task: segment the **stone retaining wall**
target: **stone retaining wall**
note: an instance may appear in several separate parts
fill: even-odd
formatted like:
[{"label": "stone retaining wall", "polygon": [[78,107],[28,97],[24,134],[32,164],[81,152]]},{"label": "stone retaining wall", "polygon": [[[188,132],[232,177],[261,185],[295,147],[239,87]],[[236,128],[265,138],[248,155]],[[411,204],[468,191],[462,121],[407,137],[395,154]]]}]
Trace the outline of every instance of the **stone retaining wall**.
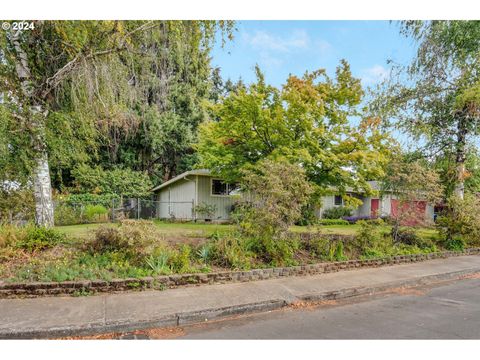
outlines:
[{"label": "stone retaining wall", "polygon": [[0,283],[0,298],[17,297],[30,297],[64,295],[86,295],[95,293],[153,289],[158,290],[187,286],[252,281],[277,278],[289,276],[301,276],[310,275],[362,268],[369,268],[422,261],[433,259],[467,255],[475,255],[480,254],[480,248],[471,248],[461,252],[449,251],[425,254],[406,255],[366,260],[354,260],[338,262],[330,262],[304,265],[300,266],[259,269],[244,271],[227,271],[207,273],[185,274],[179,274],[164,276],[139,278],[117,279],[109,281],[104,280],[55,282],[5,283]]}]

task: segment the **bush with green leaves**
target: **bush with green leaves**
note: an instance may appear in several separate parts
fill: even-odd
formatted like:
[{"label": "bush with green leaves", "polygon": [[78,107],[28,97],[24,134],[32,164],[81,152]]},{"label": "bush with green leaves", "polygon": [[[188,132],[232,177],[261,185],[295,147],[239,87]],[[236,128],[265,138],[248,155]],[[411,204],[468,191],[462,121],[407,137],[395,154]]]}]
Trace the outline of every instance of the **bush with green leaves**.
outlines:
[{"label": "bush with green leaves", "polygon": [[242,170],[241,184],[244,195],[237,205],[234,218],[236,219],[240,231],[244,236],[256,238],[266,238],[278,239],[286,236],[289,228],[301,219],[302,209],[307,203],[313,191],[313,187],[306,179],[305,170],[298,165],[292,164],[285,161],[274,161],[267,159],[259,162],[250,168]]},{"label": "bush with green leaves", "polygon": [[178,273],[186,273],[190,272],[192,268],[191,264],[191,260],[192,250],[191,246],[187,244],[183,244],[178,250],[174,250],[171,255],[169,262],[171,268],[173,272]]},{"label": "bush with green leaves", "polygon": [[383,241],[385,237],[380,227],[383,223],[381,219],[377,220],[361,220],[357,222],[357,225],[360,225],[360,229],[357,231],[356,238],[358,246],[362,249],[369,247],[373,247]]},{"label": "bush with green leaves", "polygon": [[122,220],[118,226],[100,226],[95,232],[95,238],[90,242],[89,247],[93,253],[102,253],[114,251],[128,252],[134,257],[141,258],[149,254],[157,243],[163,239],[159,233],[157,228],[152,221],[142,220]]},{"label": "bush with green leaves", "polygon": [[61,203],[55,207],[54,216],[54,224],[57,226],[61,226],[78,224],[82,223],[82,215],[81,208],[72,206],[65,203]]},{"label": "bush with green leaves", "polygon": [[261,258],[266,263],[272,266],[288,266],[297,265],[297,263],[294,259],[295,254],[299,248],[299,240],[295,237],[289,237],[289,238],[273,240],[274,239],[265,238],[260,241],[260,246],[258,247],[262,250],[256,252],[257,256]]},{"label": "bush with green leaves", "polygon": [[452,239],[457,239],[462,238],[464,243],[469,246],[480,246],[480,198],[472,194],[466,194],[463,200],[454,196],[450,198],[447,202],[445,211],[437,218],[437,227],[438,227],[442,237],[447,242],[456,242]]},{"label": "bush with green leaves", "polygon": [[59,195],[56,199],[59,203],[77,207],[83,206],[87,204],[97,204],[109,208],[114,204],[118,204],[120,201],[120,195],[114,194],[104,194],[82,193],[77,194]]},{"label": "bush with green leaves", "polygon": [[10,188],[4,183],[0,188],[0,224],[5,223],[13,224],[24,221],[33,221],[34,217],[34,208],[35,208],[32,189],[23,187],[17,188]]},{"label": "bush with green leaves", "polygon": [[342,219],[343,217],[347,217],[352,215],[352,209],[347,207],[341,206],[337,206],[339,207],[334,207],[324,210],[322,214],[322,218],[325,219]]},{"label": "bush with green leaves", "polygon": [[465,249],[467,245],[463,237],[459,236],[455,236],[449,239],[445,239],[443,244],[446,249],[452,251],[457,251],[461,252]]},{"label": "bush with green leaves", "polygon": [[87,191],[91,193],[104,194],[114,194],[129,197],[142,197],[149,196],[152,185],[150,178],[146,173],[132,170],[127,168],[123,169],[118,168],[110,170],[105,170],[100,167],[91,167],[87,165],[80,165],[71,172],[75,180],[76,186],[73,190],[77,193],[79,189],[83,192]]},{"label": "bush with green leaves", "polygon": [[19,248],[23,249],[30,252],[41,251],[47,249],[52,248],[60,244],[66,240],[66,235],[52,228],[39,227],[33,226],[29,226],[18,230],[20,235],[17,240],[15,245]]},{"label": "bush with green leaves", "polygon": [[101,205],[86,205],[84,211],[84,215],[85,221],[89,223],[96,222],[107,222],[108,220],[108,209]]},{"label": "bush with green leaves", "polygon": [[[432,246],[434,244],[430,240],[420,237],[414,228],[400,228],[396,230],[394,226],[391,231],[392,235],[392,240],[393,238],[395,244],[399,243],[407,245],[416,246],[419,248],[427,248]],[[392,234],[396,231],[395,236]]]},{"label": "bush with green leaves", "polygon": [[194,208],[195,213],[201,215],[199,216],[205,220],[211,220],[214,218],[217,208],[218,207],[214,204],[203,203],[196,205]]},{"label": "bush with green leaves", "polygon": [[306,246],[306,250],[310,252],[314,256],[324,261],[343,261],[348,259],[344,252],[344,245],[342,240],[333,240],[319,235],[309,240]]},{"label": "bush with green leaves", "polygon": [[250,269],[255,261],[255,252],[251,249],[254,247],[251,242],[240,236],[234,236],[234,234],[228,234],[212,240],[211,245],[211,255],[212,261],[215,265],[228,268],[245,270]]}]

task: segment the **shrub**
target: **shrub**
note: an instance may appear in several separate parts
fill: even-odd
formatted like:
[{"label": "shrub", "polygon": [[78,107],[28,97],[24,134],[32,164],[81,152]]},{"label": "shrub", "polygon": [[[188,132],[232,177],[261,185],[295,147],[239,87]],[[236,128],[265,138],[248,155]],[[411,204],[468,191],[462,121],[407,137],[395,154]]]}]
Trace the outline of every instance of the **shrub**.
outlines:
[{"label": "shrub", "polygon": [[351,224],[355,224],[360,221],[364,221],[377,219],[376,217],[368,216],[349,216],[347,217],[343,217],[342,219],[350,223]]},{"label": "shrub", "polygon": [[291,238],[276,240],[265,238],[262,242],[262,251],[257,255],[262,257],[265,262],[273,266],[285,266],[296,265],[294,258],[295,253],[299,248],[299,242],[296,238]]},{"label": "shrub", "polygon": [[365,250],[368,249],[378,248],[388,246],[385,242],[385,234],[383,234],[379,225],[383,224],[382,220],[374,221],[368,221],[362,220],[357,223],[361,226],[356,235],[356,241],[355,243],[360,253],[365,253]]},{"label": "shrub", "polygon": [[344,248],[343,243],[342,241],[338,241],[336,245],[336,246],[330,248],[335,250],[333,252],[333,253],[330,257],[331,260],[338,261],[345,261],[349,259],[344,255]]},{"label": "shrub", "polygon": [[17,242],[25,236],[25,229],[12,225],[3,225],[1,226],[0,227],[0,248],[4,248],[15,245]]},{"label": "shrub", "polygon": [[[416,246],[419,248],[425,248],[430,247],[434,244],[432,242],[419,236],[414,229],[410,228],[402,228],[396,229],[394,226],[391,231],[392,233],[392,237],[395,243],[401,243],[407,245]],[[393,233],[396,231],[396,234]]]},{"label": "shrub", "polygon": [[190,259],[192,251],[190,246],[186,244],[183,244],[178,251],[174,251],[170,259],[170,265],[173,272],[180,273],[185,273],[191,271],[191,261]]},{"label": "shrub", "polygon": [[149,253],[155,243],[161,239],[157,229],[153,222],[144,220],[123,220],[118,227],[106,226],[99,227],[96,231],[94,240],[90,244],[90,248],[93,252],[102,253],[112,251],[118,251],[129,252],[136,257],[141,257]]},{"label": "shrub", "polygon": [[73,206],[76,206],[90,203],[91,204],[96,204],[101,205],[109,209],[112,205],[112,202],[118,203],[120,199],[120,196],[115,194],[100,194],[82,193],[80,194],[76,194],[62,195],[57,198],[58,201],[62,202],[62,204]]},{"label": "shrub", "polygon": [[464,250],[467,244],[463,238],[458,236],[456,236],[450,239],[446,239],[444,242],[444,247],[448,250],[454,251],[458,251],[460,252]]},{"label": "shrub", "polygon": [[320,219],[318,222],[319,225],[325,225],[323,226],[334,225],[350,225],[350,222],[347,221],[343,219]]},{"label": "shrub", "polygon": [[195,205],[194,211],[199,214],[206,220],[212,220],[215,215],[216,209],[217,211],[217,205],[213,204],[202,203],[196,206]]},{"label": "shrub", "polygon": [[16,186],[9,186],[8,181],[3,183],[3,186],[0,186],[0,223],[20,223],[26,221],[31,221],[34,219],[35,205],[33,197],[33,193],[31,189],[22,186],[17,188]]},{"label": "shrub", "polygon": [[85,220],[88,222],[106,222],[108,219],[108,209],[101,205],[88,205],[85,207],[84,214]]},{"label": "shrub", "polygon": [[311,197],[308,204],[304,205],[301,210],[301,218],[295,223],[297,224],[295,225],[304,226],[314,225],[318,223],[318,219],[316,215],[315,203],[311,202],[316,200]]},{"label": "shrub", "polygon": [[313,188],[306,178],[305,171],[299,166],[284,161],[278,162],[270,160],[262,160],[249,169],[243,169],[242,174],[242,188],[246,196],[241,200],[236,208],[236,219],[238,223],[240,232],[246,237],[259,238],[268,237],[274,239],[279,239],[286,235],[290,226],[301,219],[302,209],[308,202],[310,196],[313,192]]},{"label": "shrub", "polygon": [[255,242],[250,242],[245,239],[238,236],[226,235],[227,236],[219,237],[211,242],[211,257],[214,263],[219,266],[235,269],[250,269],[256,254],[251,250],[255,248]]},{"label": "shrub", "polygon": [[344,245],[342,240],[334,240],[320,236],[310,239],[305,245],[305,249],[315,257],[325,261],[343,261],[348,259],[344,252]]},{"label": "shrub", "polygon": [[450,242],[461,237],[467,245],[480,245],[480,200],[475,196],[470,194],[466,194],[464,199],[462,200],[457,197],[453,197],[448,200],[446,210],[437,220],[437,227],[438,225],[442,237],[445,241]]},{"label": "shrub", "polygon": [[51,248],[65,241],[66,237],[63,233],[51,228],[28,226],[23,236],[21,234],[18,240],[17,238],[16,246],[30,252],[39,251]]},{"label": "shrub", "polygon": [[77,189],[81,189],[92,193],[113,194],[123,195],[129,197],[142,197],[150,195],[150,190],[153,186],[149,177],[145,172],[135,171],[128,169],[122,169],[118,168],[110,170],[105,170],[100,167],[90,167],[87,165],[79,165],[77,168],[73,169],[72,174]]},{"label": "shrub", "polygon": [[56,206],[54,214],[54,222],[56,226],[71,225],[78,224],[82,222],[81,214],[80,210],[72,206],[65,204],[61,204]]},{"label": "shrub", "polygon": [[352,210],[350,208],[342,206],[337,206],[339,207],[335,207],[327,209],[323,212],[322,217],[322,218],[327,219],[340,219],[344,217],[348,217],[351,216]]}]

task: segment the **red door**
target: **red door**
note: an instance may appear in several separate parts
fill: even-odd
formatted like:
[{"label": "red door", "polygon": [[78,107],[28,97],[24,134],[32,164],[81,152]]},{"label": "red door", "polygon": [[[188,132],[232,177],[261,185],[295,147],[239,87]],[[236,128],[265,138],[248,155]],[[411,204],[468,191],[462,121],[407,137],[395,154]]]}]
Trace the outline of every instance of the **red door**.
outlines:
[{"label": "red door", "polygon": [[371,216],[374,217],[378,217],[379,213],[379,199],[371,199]]}]

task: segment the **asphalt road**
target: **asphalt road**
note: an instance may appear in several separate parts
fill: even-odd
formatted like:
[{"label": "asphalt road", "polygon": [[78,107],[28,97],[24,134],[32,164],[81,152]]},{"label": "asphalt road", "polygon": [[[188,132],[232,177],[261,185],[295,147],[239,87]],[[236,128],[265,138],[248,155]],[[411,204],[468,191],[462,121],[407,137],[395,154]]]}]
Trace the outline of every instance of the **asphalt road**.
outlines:
[{"label": "asphalt road", "polygon": [[329,303],[314,307],[310,306],[288,309],[207,324],[184,327],[172,337],[183,339],[480,339],[480,278],[459,280],[436,287],[428,287],[404,290],[400,289],[391,293],[371,298],[358,299],[347,303]]}]

